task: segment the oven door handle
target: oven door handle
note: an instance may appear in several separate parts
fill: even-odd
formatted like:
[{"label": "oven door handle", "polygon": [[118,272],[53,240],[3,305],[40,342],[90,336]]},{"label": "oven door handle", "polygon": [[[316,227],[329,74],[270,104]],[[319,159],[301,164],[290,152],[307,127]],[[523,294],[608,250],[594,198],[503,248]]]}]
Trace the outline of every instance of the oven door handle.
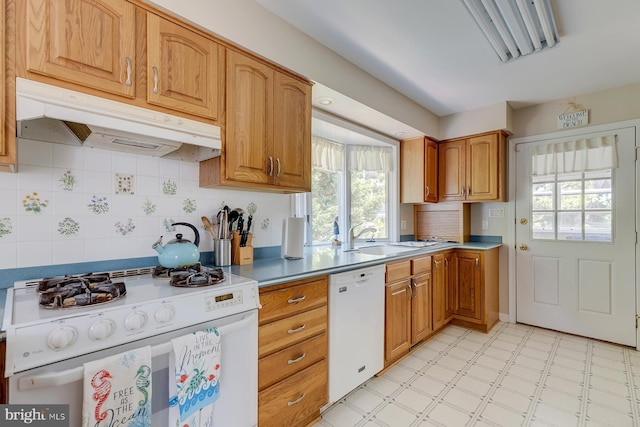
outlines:
[{"label": "oven door handle", "polygon": [[[34,389],[58,386],[82,380],[84,375],[84,366],[62,371],[23,377],[18,380],[18,391],[25,391]],[[243,316],[243,318],[235,322],[217,328],[221,335],[229,334],[243,328],[251,322],[253,314],[249,313]],[[172,343],[170,341],[150,347],[152,358],[166,354],[172,351]]]}]

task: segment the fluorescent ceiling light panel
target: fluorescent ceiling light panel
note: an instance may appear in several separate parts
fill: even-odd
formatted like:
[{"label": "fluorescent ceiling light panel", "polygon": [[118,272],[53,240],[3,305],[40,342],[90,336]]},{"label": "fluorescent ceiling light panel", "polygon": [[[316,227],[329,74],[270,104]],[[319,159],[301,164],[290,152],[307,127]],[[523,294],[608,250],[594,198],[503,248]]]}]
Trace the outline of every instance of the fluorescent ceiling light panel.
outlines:
[{"label": "fluorescent ceiling light panel", "polygon": [[524,55],[530,54],[548,47],[553,47],[559,40],[557,29],[549,0],[463,0],[466,7],[498,55],[502,62],[506,62]]}]

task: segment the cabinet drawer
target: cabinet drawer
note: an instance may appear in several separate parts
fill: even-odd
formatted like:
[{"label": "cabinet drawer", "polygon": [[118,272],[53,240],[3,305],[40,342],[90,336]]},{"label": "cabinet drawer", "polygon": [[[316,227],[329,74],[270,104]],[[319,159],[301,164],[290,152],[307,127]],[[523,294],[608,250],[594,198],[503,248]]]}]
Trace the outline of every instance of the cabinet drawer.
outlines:
[{"label": "cabinet drawer", "polygon": [[327,361],[325,359],[258,393],[258,402],[259,406],[258,423],[260,427],[302,426],[307,425],[320,415],[319,410],[328,401],[327,372]]},{"label": "cabinet drawer", "polygon": [[386,283],[391,283],[411,276],[411,261],[409,260],[386,264]]},{"label": "cabinet drawer", "polygon": [[426,257],[415,258],[411,260],[411,274],[414,275],[423,273],[431,271],[431,256],[424,256]]},{"label": "cabinet drawer", "polygon": [[325,276],[321,279],[272,291],[261,292],[260,297],[260,302],[263,306],[259,311],[259,323],[262,324],[272,321],[327,304],[327,281]]},{"label": "cabinet drawer", "polygon": [[259,351],[259,358],[267,355],[326,331],[327,327],[327,306],[323,306],[315,309],[267,324],[259,327],[258,337]]},{"label": "cabinet drawer", "polygon": [[320,335],[291,346],[268,356],[262,358],[258,360],[259,384],[259,391],[327,357],[327,334],[324,333]]}]

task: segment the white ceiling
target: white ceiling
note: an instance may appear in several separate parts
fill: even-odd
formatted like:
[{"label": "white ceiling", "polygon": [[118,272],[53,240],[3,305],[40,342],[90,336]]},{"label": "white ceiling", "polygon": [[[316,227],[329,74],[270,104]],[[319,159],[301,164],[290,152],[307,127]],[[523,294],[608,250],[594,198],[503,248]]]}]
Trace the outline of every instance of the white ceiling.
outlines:
[{"label": "white ceiling", "polygon": [[[460,0],[254,0],[264,7],[393,88],[437,115],[442,116],[507,101],[516,109],[530,105],[563,99],[604,89],[640,82],[640,0],[551,0],[561,41],[553,48],[506,63],[501,62]],[[334,112],[363,123],[378,121],[378,128],[385,128],[379,121],[386,119],[372,110],[346,99],[352,105],[334,106],[343,110]],[[314,89],[314,97],[327,92],[334,96],[341,96],[322,86]],[[388,124],[392,130],[392,120]]]}]

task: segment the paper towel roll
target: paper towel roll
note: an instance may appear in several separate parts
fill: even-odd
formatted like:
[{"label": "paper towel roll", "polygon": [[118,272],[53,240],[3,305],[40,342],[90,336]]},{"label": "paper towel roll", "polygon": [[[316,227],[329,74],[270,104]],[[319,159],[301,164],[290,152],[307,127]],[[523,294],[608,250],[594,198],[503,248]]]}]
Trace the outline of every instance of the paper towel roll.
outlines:
[{"label": "paper towel roll", "polygon": [[283,220],[282,236],[281,257],[284,259],[301,259],[304,255],[304,231],[305,221],[303,217],[291,217]]}]

